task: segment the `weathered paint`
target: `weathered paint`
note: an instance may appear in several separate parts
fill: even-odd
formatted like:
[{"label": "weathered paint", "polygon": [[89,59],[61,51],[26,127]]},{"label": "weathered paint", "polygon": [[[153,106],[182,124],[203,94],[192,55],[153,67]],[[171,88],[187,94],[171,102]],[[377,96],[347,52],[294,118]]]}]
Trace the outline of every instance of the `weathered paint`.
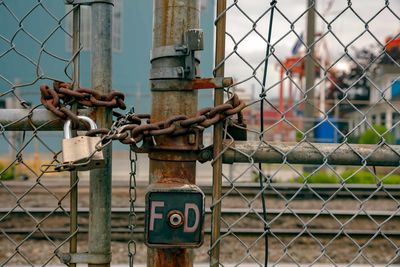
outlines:
[{"label": "weathered paint", "polygon": [[[153,35],[153,48],[171,45],[182,45],[184,41],[184,35],[187,30],[192,29],[198,29],[200,24],[200,4],[199,0],[154,0]],[[188,152],[181,149],[190,146],[187,134],[182,136],[159,136],[154,138],[155,146],[161,144],[162,148],[152,149],[150,159],[150,183],[181,183],[179,184],[195,183],[196,165],[195,159],[182,161],[182,160]],[[173,116],[181,114],[191,117],[196,115],[197,111],[197,104],[198,92],[195,90],[168,90],[164,91],[160,90],[152,90],[152,101],[151,122],[161,121]],[[190,249],[160,249],[148,248],[148,266],[193,266],[193,256]],[[152,68],[172,68],[184,65],[184,57],[169,57],[167,58],[159,58],[152,61]],[[185,81],[176,80],[179,89],[183,87],[180,83]],[[167,152],[173,150],[173,155]]]},{"label": "weathered paint", "polygon": [[[111,194],[112,146],[110,145],[103,150],[105,161],[104,168],[93,170],[90,173],[90,199],[89,206],[90,210],[89,223],[89,235],[88,248],[90,254],[100,254],[107,255],[111,254]],[[91,7],[92,13],[92,42],[91,67],[92,88],[102,93],[107,93],[111,91],[112,75],[111,25],[112,13],[112,5],[101,3],[93,3]],[[95,110],[95,117],[97,125],[100,127],[110,128],[112,124],[112,109],[102,107]],[[102,264],[90,264],[87,266],[110,266],[110,262]]]}]

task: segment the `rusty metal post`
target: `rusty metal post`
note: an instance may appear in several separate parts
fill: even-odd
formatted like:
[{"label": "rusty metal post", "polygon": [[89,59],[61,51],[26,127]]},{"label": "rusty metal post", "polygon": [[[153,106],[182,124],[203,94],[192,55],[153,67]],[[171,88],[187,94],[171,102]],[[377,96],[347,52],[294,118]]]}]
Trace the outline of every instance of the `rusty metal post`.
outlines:
[{"label": "rusty metal post", "polygon": [[[150,163],[150,183],[169,183],[194,184],[195,180],[196,158],[191,156],[191,152],[184,149],[188,146],[189,139],[186,135],[177,137],[161,136],[154,138],[156,148],[149,153]],[[200,4],[199,0],[188,0],[184,1],[172,0],[154,0],[153,27],[153,51],[159,48],[184,44],[184,35],[187,30],[192,29],[199,29],[200,19]],[[160,77],[157,81],[157,89],[152,83],[152,105],[151,118],[152,122],[164,120],[172,116],[180,114],[190,116],[194,116],[197,111],[197,91],[193,90],[172,89],[162,90],[164,78]],[[147,266],[193,266],[193,261],[192,250],[181,248],[170,249],[148,248]],[[168,70],[184,65],[184,58],[171,56],[167,57],[161,57],[152,61],[152,70],[159,69],[167,71],[160,76],[168,75]],[[184,85],[185,80],[176,79],[176,83]],[[166,84],[164,88],[168,88]]]},{"label": "rusty metal post", "polygon": [[[71,171],[70,174],[70,232],[73,235],[70,240],[70,248],[69,252],[72,254],[77,253],[77,246],[78,214],[78,183],[79,179],[77,171]],[[80,57],[79,53],[80,45],[80,28],[81,22],[80,18],[81,14],[80,10],[80,5],[75,5],[77,6],[73,6],[73,19],[72,50],[74,58],[73,61],[73,90],[77,90],[79,88],[80,76]],[[77,102],[72,107],[72,112],[77,113]],[[72,130],[72,136],[76,136],[77,132],[76,130]],[[69,266],[72,267],[76,267],[76,263],[70,263]]]},{"label": "rusty metal post", "polygon": [[[213,149],[214,161],[212,162],[213,170],[213,189],[212,204],[213,202],[211,223],[212,227],[211,231],[211,241],[210,266],[215,267],[219,266],[220,244],[218,240],[220,236],[221,203],[217,201],[221,198],[222,186],[222,158],[221,154],[223,146],[223,123],[221,122],[214,126],[213,133],[213,141],[214,145]],[[214,76],[224,77],[224,66],[223,62],[225,57],[225,39],[226,17],[225,11],[226,9],[226,0],[217,0],[216,27],[216,43],[215,64],[216,68]],[[214,94],[214,107],[223,103],[223,89],[215,89]]]},{"label": "rusty metal post", "polygon": [[[94,264],[89,262],[89,266],[110,266],[111,258],[111,188],[112,154],[112,148],[110,144],[103,151],[105,162],[104,168],[97,169],[90,171],[90,201],[89,206],[90,210],[89,223],[89,242],[88,247],[89,251],[89,255],[98,255],[102,260]],[[112,84],[112,54],[111,37],[112,29],[111,25],[112,17],[112,11],[113,5],[101,1],[92,3],[92,16],[91,67],[91,76],[92,88],[102,93],[106,93],[110,92]],[[95,117],[98,127],[110,128],[112,124],[112,109],[101,107],[95,110]]]}]

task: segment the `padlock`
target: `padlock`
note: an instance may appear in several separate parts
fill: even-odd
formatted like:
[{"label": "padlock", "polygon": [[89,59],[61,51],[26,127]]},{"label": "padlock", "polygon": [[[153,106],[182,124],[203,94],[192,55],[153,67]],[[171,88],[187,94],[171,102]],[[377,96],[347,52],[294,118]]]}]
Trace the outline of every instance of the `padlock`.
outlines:
[{"label": "padlock", "polygon": [[246,141],[247,139],[247,126],[243,121],[239,122],[240,121],[234,119],[231,121],[229,121],[229,123],[227,127],[227,131],[228,135],[227,138],[232,138],[233,140],[240,141]]},{"label": "padlock", "polygon": [[[104,157],[102,151],[96,151],[96,147],[101,141],[101,137],[77,136],[72,138],[71,120],[67,120],[64,125],[64,138],[62,142],[63,165],[70,165],[74,166],[73,170],[82,171],[100,168],[104,166]],[[85,121],[90,125],[90,129],[97,129],[97,125],[91,118],[84,116],[78,116],[79,120]]]}]

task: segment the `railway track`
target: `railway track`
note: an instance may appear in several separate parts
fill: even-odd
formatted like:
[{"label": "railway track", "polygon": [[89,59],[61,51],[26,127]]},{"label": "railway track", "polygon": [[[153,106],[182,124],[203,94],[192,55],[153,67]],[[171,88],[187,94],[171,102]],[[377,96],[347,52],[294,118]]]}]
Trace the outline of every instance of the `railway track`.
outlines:
[{"label": "railway track", "polygon": [[[268,209],[266,214],[273,217],[280,216],[292,216],[296,215],[300,217],[319,217],[344,219],[349,218],[367,219],[371,218],[378,219],[386,219],[390,218],[395,219],[400,219],[400,211],[370,211],[348,210],[323,210],[287,209]],[[61,209],[41,208],[31,208],[25,209],[17,208],[11,211],[8,209],[0,208],[0,221],[10,215],[17,216],[29,216],[28,214],[35,217],[42,217],[50,215],[53,216],[69,215],[69,209],[59,210]],[[262,214],[262,209],[227,208],[223,208],[222,211],[222,215],[228,216],[230,215],[237,216]],[[130,212],[129,208],[113,208],[111,213],[113,218],[127,218]],[[78,216],[89,217],[89,208],[78,208]],[[144,207],[135,207],[135,213],[139,216],[144,216],[145,211]],[[211,214],[211,210],[207,207],[206,211],[206,215]]]},{"label": "railway track", "polygon": [[[350,199],[360,198],[364,199],[383,198],[400,199],[400,185],[385,185],[351,184],[347,185],[335,184],[309,184],[287,183],[272,183],[263,187],[263,193],[269,197],[280,197],[302,199],[314,199],[312,198],[326,199],[334,196],[337,198],[352,198]],[[49,193],[48,189],[53,193],[65,193],[70,189],[64,180],[57,180],[39,184],[33,187],[32,183],[24,181],[13,181],[0,183],[0,193],[7,193],[7,190],[11,190],[14,193],[21,194],[29,190],[29,194]],[[259,183],[236,183],[234,184],[223,184],[222,191],[222,196],[233,196],[237,195],[250,196],[254,196],[260,193],[261,189]],[[124,193],[128,194],[128,181],[119,181],[113,181],[113,192],[118,193]],[[212,185],[203,183],[198,185],[206,195],[212,195]],[[89,193],[89,185],[88,181],[81,181],[79,184],[79,189],[81,193]],[[137,190],[145,190],[148,184],[143,182],[138,182]]]},{"label": "railway track", "polygon": [[[370,238],[374,237],[374,239],[381,238],[400,238],[400,231],[379,231],[379,232],[372,230],[339,230],[317,229],[283,229],[277,228],[265,230],[264,229],[244,228],[221,228],[220,232],[222,235],[227,234],[232,234],[236,236],[250,236],[271,235],[283,237],[283,236],[292,237],[309,236],[318,237],[329,237],[350,236],[353,238]],[[38,229],[21,228],[19,229],[1,229],[0,232],[9,235],[29,235],[31,240],[32,238],[41,239],[45,239],[43,232],[47,235],[52,234],[55,238],[58,235],[65,235],[69,234],[69,228],[40,228],[40,232]],[[114,240],[129,240],[130,230],[127,228],[117,227],[111,227],[111,234],[122,234],[127,235],[122,237],[114,238]],[[138,227],[134,229],[134,234],[144,234],[144,227]],[[84,228],[80,227],[77,233],[88,234],[88,228]],[[204,232],[207,236],[211,234],[211,228],[206,228]]]},{"label": "railway track", "polygon": [[[352,229],[327,229],[311,227],[298,227],[295,229],[287,229],[274,227],[268,230],[263,228],[237,227],[231,228],[221,228],[221,234],[232,234],[240,236],[259,236],[263,234],[271,235],[296,237],[301,236],[327,237],[338,236],[351,236],[355,238],[388,237],[395,237],[400,238],[400,230],[394,230],[372,229],[368,230]],[[64,226],[68,221],[68,217],[69,210],[58,210],[42,208],[31,208],[27,209],[16,209],[12,211],[4,209],[0,209],[0,233],[11,235],[24,235],[29,234],[36,238],[43,237],[41,231],[55,236],[69,234],[69,228],[57,228],[39,227],[1,227],[2,223],[12,220],[24,220],[24,218],[32,216],[40,220],[40,218],[51,218],[64,216]],[[372,218],[375,220],[396,220],[400,220],[400,216],[399,212],[378,211],[359,212],[361,211],[339,210],[326,211],[314,210],[296,210],[270,209],[267,214],[272,218],[279,216],[290,219],[295,216],[305,218],[313,219],[318,218],[327,219],[368,220]],[[233,208],[222,210],[222,217],[233,216],[239,217],[244,216],[251,218],[259,218],[262,213],[262,209],[242,209]],[[128,238],[129,229],[126,227],[121,227],[121,222],[112,224],[112,232],[114,236],[118,235],[117,240],[124,240]],[[129,208],[112,208],[112,220],[121,219],[127,220],[129,212]],[[134,233],[139,234],[144,232],[143,224],[144,212],[144,207],[138,207],[136,211],[138,222]],[[80,218],[88,218],[90,211],[86,208],[78,209],[78,214]],[[86,223],[79,229],[79,233],[86,234],[88,231]],[[211,228],[205,228],[205,234],[210,234]],[[206,216],[210,216],[211,210],[206,209]]]}]

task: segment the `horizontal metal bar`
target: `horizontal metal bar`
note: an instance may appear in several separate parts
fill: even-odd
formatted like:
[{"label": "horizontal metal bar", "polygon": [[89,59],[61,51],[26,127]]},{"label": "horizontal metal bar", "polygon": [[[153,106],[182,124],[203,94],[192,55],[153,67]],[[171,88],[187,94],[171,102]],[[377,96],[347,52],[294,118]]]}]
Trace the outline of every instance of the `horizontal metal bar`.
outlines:
[{"label": "horizontal metal bar", "polygon": [[151,86],[151,91],[166,91],[189,90],[195,90],[204,89],[219,88],[228,87],[233,84],[233,78],[229,77],[217,77],[213,78],[198,78],[190,80],[173,80],[175,79],[167,80],[150,80]]},{"label": "horizontal metal bar", "polygon": [[[385,219],[389,217],[399,219],[400,215],[397,211],[381,211],[371,210],[367,211],[363,210],[334,210],[304,209],[286,210],[288,209],[269,209],[267,213],[272,216],[295,216],[293,215],[304,217],[327,217],[333,220],[332,215],[338,218],[356,217],[358,219],[368,219],[372,217],[376,219]],[[54,209],[44,208],[39,208],[15,209],[11,212],[6,208],[0,208],[0,220],[4,215],[11,216],[24,216],[29,214],[33,216],[47,216],[51,214],[55,216],[63,216],[69,212],[68,208],[64,211],[60,210],[54,211]],[[241,216],[244,214],[254,215],[263,213],[262,209],[231,208],[222,208],[222,214],[226,216]],[[112,208],[112,217],[120,217],[127,218],[130,212],[130,208]],[[78,213],[81,216],[89,216],[89,212],[88,208],[79,208]],[[135,210],[136,215],[144,215],[145,211],[144,207],[136,207]],[[205,209],[206,214],[211,214],[210,208]]]},{"label": "horizontal metal bar", "polygon": [[101,3],[114,5],[114,0],[65,0],[65,4],[68,5],[91,5],[95,3]]},{"label": "horizontal metal bar", "polygon": [[61,261],[65,264],[75,263],[98,264],[105,264],[110,262],[111,260],[111,254],[99,254],[79,253],[63,253],[59,255]]},{"label": "horizontal metal bar", "polygon": [[[305,201],[311,198],[328,197],[335,195],[337,199],[348,198],[352,199],[357,198],[369,197],[373,199],[380,198],[400,198],[400,185],[386,184],[381,185],[375,184],[315,184],[309,183],[305,184],[301,183],[272,183],[262,190],[268,197],[276,197],[281,198],[282,196],[292,197],[296,194],[296,199]],[[222,193],[230,197],[240,194],[247,196],[254,196],[261,191],[259,183],[239,183],[222,185]],[[3,185],[12,190],[13,192],[22,194],[31,188],[32,184],[25,181],[3,181]],[[64,193],[69,190],[69,186],[62,180],[54,180],[46,182],[46,188],[49,189],[54,193]],[[113,190],[120,190],[126,188],[126,181],[117,180],[113,182]],[[205,183],[198,184],[205,195],[210,195],[212,191],[212,185]],[[88,193],[88,181],[82,180],[79,185],[81,194]],[[137,186],[137,190],[144,190],[148,187],[148,182],[138,181]],[[47,193],[47,189],[40,187],[36,187],[31,193]],[[3,186],[0,183],[0,188]]]},{"label": "horizontal metal bar", "polygon": [[317,143],[308,143],[304,142],[298,143],[287,143],[269,142],[260,144],[258,141],[247,142],[249,141],[236,141],[228,145],[222,157],[224,163],[232,164],[233,163],[282,163],[287,162],[293,164],[310,164],[319,165],[325,163],[332,165],[357,165],[380,166],[399,166],[400,162],[400,145],[376,145],[354,144],[341,143],[337,144]]},{"label": "horizontal metal bar", "polygon": [[[49,111],[45,109],[36,109],[32,110],[24,109],[0,109],[0,124],[3,129],[9,131],[63,131],[64,120],[59,118]],[[80,110],[79,113],[81,115],[88,115],[89,110]]]},{"label": "horizontal metal bar", "polygon": [[[272,228],[268,230],[265,230],[261,228],[221,228],[221,234],[227,234],[231,233],[235,236],[259,236],[263,234],[271,235],[271,233],[275,236],[310,236],[317,237],[340,236],[351,236],[354,238],[364,238],[366,237],[370,238],[374,236],[375,239],[391,237],[400,237],[400,231],[392,230],[365,230],[343,229],[344,230],[336,229],[307,229],[306,232],[303,228],[293,229]],[[30,239],[36,238],[41,239],[45,238],[41,232],[44,232],[48,235],[65,234],[69,234],[69,229],[65,228],[41,228],[40,232],[36,229],[22,228],[17,229],[17,228],[2,229],[1,232],[10,235],[22,235],[30,234]],[[125,234],[129,241],[131,230],[126,227],[122,228],[120,227],[111,229],[112,234]],[[137,227],[133,230],[135,234],[144,234],[144,227]],[[88,228],[79,228],[78,233],[83,234],[88,234]],[[211,231],[210,227],[205,229],[205,234],[209,235]],[[119,238],[123,238],[120,235]]]}]

